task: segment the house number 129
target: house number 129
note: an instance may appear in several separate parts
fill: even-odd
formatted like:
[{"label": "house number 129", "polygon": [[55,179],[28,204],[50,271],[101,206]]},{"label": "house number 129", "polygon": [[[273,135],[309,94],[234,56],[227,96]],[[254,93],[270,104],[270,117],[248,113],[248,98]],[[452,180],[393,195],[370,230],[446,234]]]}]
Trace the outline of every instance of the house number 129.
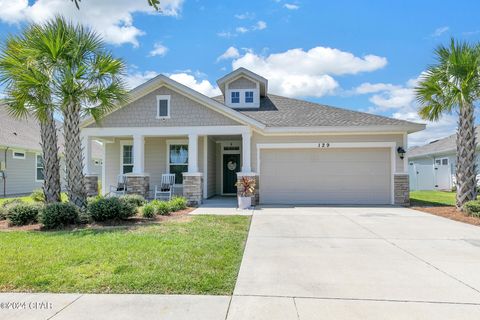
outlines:
[{"label": "house number 129", "polygon": [[330,147],[330,143],[320,143],[319,142],[318,147],[322,148],[326,148]]}]

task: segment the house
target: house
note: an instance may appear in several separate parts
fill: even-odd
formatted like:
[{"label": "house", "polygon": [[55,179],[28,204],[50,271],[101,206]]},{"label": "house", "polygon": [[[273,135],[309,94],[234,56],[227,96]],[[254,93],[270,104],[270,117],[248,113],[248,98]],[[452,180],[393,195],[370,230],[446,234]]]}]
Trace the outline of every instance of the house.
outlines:
[{"label": "house", "polygon": [[[90,119],[81,124],[84,146],[92,139],[102,140],[105,145],[102,192],[107,193],[111,185],[115,186],[119,174],[126,174],[129,192],[150,195],[154,186],[160,184],[161,175],[168,172],[176,174],[177,192],[186,196],[191,203],[201,203],[203,199],[218,195],[235,195],[237,191],[235,184],[238,178],[249,175],[259,181],[255,201],[262,204],[405,204],[409,202],[407,162],[400,151],[407,148],[407,134],[425,129],[425,125],[279,96],[269,92],[267,79],[244,68],[240,68],[217,80],[222,96],[210,98],[163,75],[158,76],[132,90],[129,102],[119,106],[98,123]],[[86,175],[93,179],[90,157],[91,151],[85,147]]]},{"label": "house", "polygon": [[[35,119],[29,118],[20,120],[10,117],[7,111],[5,104],[0,103],[0,196],[31,193],[35,189],[42,187],[43,179],[43,166],[39,124]],[[101,173],[102,160],[103,156],[103,146],[95,141],[92,145],[93,154],[91,159],[92,163],[91,170],[97,173]],[[60,130],[58,135],[60,152],[63,152],[63,136]],[[62,165],[61,175],[62,179],[62,185],[64,185],[64,165]],[[61,122],[57,125],[61,130]]]},{"label": "house", "polygon": [[[410,188],[413,190],[452,190],[455,185],[456,161],[456,133],[445,138],[437,140],[422,146],[411,148],[407,153],[409,164],[409,170]],[[480,169],[480,159],[477,149],[476,167]],[[476,128],[476,140],[480,139],[480,134],[479,125]],[[477,182],[479,177],[477,174]]]}]

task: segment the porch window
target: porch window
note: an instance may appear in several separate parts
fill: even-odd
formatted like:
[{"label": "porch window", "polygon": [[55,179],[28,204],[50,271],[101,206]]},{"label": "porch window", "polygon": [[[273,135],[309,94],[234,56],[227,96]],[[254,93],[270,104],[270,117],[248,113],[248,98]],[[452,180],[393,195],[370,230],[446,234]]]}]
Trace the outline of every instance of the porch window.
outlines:
[{"label": "porch window", "polygon": [[123,145],[122,148],[122,174],[125,174],[133,172],[133,145]]},{"label": "porch window", "polygon": [[170,118],[170,96],[168,95],[160,95],[158,96],[157,97],[157,118],[162,119]]},{"label": "porch window", "polygon": [[36,168],[35,173],[35,177],[36,181],[43,181],[44,179],[44,171],[43,173],[44,167],[43,156],[39,154],[36,155],[35,168]]},{"label": "porch window", "polygon": [[183,184],[183,177],[182,173],[188,171],[188,144],[169,144],[169,161],[168,165],[169,173],[175,174],[175,184]]},{"label": "porch window", "polygon": [[14,150],[12,154],[12,158],[15,159],[22,159],[22,160],[26,158],[25,152],[21,151],[16,151]]}]

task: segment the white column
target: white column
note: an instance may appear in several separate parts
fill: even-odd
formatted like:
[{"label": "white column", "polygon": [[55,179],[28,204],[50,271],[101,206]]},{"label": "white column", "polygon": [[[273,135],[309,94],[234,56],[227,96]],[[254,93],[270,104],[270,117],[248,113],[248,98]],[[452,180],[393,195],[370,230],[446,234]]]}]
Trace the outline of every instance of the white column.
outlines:
[{"label": "white column", "polygon": [[144,136],[142,135],[134,135],[133,138],[133,163],[134,161],[133,173],[138,174],[143,174],[144,172]]},{"label": "white column", "polygon": [[84,174],[87,175],[91,174],[93,172],[92,169],[92,141],[91,136],[83,136],[81,140],[82,141],[83,157],[83,166]]},{"label": "white column", "polygon": [[250,132],[248,133],[242,133],[242,171],[243,173],[247,173],[251,172],[251,134]]},{"label": "white column", "polygon": [[196,134],[189,134],[188,139],[189,137],[188,148],[188,173],[197,173],[198,171],[198,135]]}]

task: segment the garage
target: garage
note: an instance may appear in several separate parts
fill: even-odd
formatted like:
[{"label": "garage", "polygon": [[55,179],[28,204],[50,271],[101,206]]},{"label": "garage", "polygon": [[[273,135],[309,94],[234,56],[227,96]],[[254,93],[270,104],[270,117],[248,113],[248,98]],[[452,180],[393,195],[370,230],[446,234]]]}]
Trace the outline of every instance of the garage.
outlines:
[{"label": "garage", "polygon": [[260,203],[265,204],[391,204],[391,152],[389,148],[295,148],[294,152],[291,148],[259,149],[260,172],[259,183]]}]

